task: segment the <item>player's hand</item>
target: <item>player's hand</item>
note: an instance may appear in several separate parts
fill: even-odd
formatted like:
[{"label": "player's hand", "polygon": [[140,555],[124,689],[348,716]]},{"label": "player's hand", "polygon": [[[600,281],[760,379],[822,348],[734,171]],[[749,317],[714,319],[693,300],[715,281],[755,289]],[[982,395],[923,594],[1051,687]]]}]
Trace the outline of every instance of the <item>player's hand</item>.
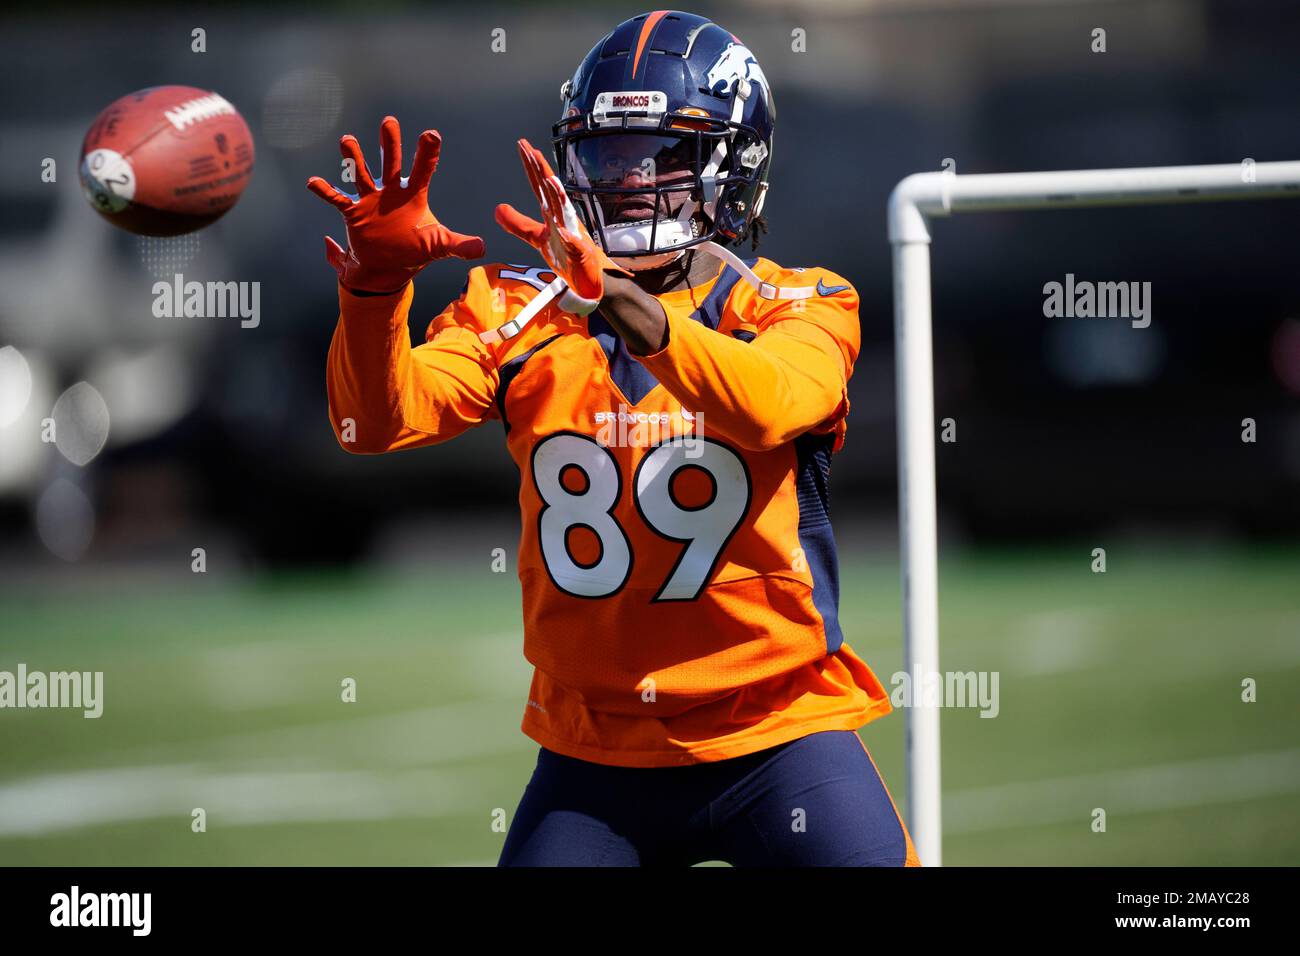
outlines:
[{"label": "player's hand", "polygon": [[616,265],[596,244],[579,218],[559,178],[555,175],[544,156],[525,139],[519,139],[518,148],[524,168],[542,213],[542,222],[531,219],[507,204],[498,205],[494,216],[501,227],[538,250],[550,268],[567,284],[569,291],[561,302],[561,307],[579,314],[587,314],[599,304],[604,292],[604,270],[608,269],[628,275],[627,271]]},{"label": "player's hand", "polygon": [[306,188],[341,211],[346,224],[348,247],[345,251],[330,237],[325,237],[327,258],[345,287],[353,291],[390,293],[401,289],[431,261],[451,257],[474,259],[484,256],[483,239],[457,233],[444,227],[429,210],[427,196],[430,179],[438,164],[441,142],[438,131],[426,130],[420,136],[409,178],[403,180],[400,125],[392,115],[384,117],[380,132],[383,168],[379,185],[373,181],[357,139],[349,133],[340,139],[341,156],[354,163],[357,195],[346,194],[319,177],[309,178]]}]

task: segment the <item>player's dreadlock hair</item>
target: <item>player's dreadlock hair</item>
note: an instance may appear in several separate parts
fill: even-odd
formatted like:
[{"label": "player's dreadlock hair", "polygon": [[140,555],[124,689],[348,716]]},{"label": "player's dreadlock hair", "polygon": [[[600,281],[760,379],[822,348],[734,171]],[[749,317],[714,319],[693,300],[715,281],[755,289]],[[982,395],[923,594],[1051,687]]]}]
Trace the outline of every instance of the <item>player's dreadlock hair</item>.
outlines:
[{"label": "player's dreadlock hair", "polygon": [[765,216],[760,214],[752,220],[750,233],[751,251],[756,251],[761,240],[761,235],[768,233],[768,224]]}]

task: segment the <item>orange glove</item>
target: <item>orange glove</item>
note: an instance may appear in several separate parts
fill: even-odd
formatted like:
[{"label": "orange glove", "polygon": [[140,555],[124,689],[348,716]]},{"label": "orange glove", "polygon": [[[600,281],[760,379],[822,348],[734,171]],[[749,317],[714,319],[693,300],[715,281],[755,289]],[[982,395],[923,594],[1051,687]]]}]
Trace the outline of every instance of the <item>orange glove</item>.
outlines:
[{"label": "orange glove", "polygon": [[599,304],[604,292],[603,270],[610,269],[626,275],[632,274],[615,264],[594,241],[578,217],[560,179],[555,175],[543,154],[524,139],[519,139],[518,149],[532,189],[540,205],[544,221],[539,222],[525,216],[508,204],[499,204],[494,217],[503,229],[537,249],[548,265],[569,287],[560,302],[561,308],[580,315],[588,314]]},{"label": "orange glove", "polygon": [[483,239],[459,234],[441,225],[428,208],[428,187],[439,160],[441,138],[435,130],[426,130],[420,136],[410,176],[405,182],[401,176],[402,160],[399,122],[392,115],[384,117],[380,133],[383,166],[380,186],[373,181],[356,138],[349,133],[340,139],[341,154],[355,165],[358,196],[343,193],[318,176],[308,179],[307,188],[342,212],[346,223],[348,248],[345,252],[331,237],[325,237],[327,259],[335,269],[343,286],[351,291],[389,293],[400,290],[431,261],[451,257],[472,259],[484,256]]}]

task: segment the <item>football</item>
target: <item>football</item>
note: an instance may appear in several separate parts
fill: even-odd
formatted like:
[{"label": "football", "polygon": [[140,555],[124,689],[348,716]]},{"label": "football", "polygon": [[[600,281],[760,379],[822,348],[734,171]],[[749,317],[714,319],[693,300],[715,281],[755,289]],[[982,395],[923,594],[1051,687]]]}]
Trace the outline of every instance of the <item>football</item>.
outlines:
[{"label": "football", "polygon": [[254,162],[254,146],[249,127],[236,109],[218,93],[188,86],[168,85],[139,90],[114,101],[99,114],[84,138],[80,159],[81,182],[86,199],[109,222],[132,233],[150,236],[176,236],[210,225],[235,205],[250,179]]}]

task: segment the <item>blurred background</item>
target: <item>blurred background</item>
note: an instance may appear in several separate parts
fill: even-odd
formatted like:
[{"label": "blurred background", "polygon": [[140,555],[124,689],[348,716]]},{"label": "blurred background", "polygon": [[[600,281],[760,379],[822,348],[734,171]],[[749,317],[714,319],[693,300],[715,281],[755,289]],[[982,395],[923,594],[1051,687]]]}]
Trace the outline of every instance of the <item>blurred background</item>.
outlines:
[{"label": "blurred background", "polygon": [[[563,82],[597,39],[644,7],[627,3],[388,4],[357,14],[349,4],[239,4],[193,12],[128,4],[106,19],[77,4],[3,14],[0,134],[9,170],[0,192],[0,668],[104,670],[106,715],[0,710],[0,863],[493,863],[501,844],[492,813],[513,813],[537,750],[518,730],[527,684],[515,567],[517,476],[495,423],[441,447],[368,459],[342,452],[325,417],[324,362],[338,307],[320,236],[344,237],[337,215],[303,188],[308,175],[338,179],[337,136],[353,131],[373,158],[380,117],[394,112],[408,135],[436,126],[445,140],[430,206],[454,230],[485,236],[490,261],[532,262],[530,251],[494,226],[494,204],[530,202],[513,141],[547,141]],[[957,442],[938,444],[943,666],[1001,672],[1001,713],[990,721],[969,710],[944,713],[945,862],[960,864],[1295,864],[1300,843],[1300,286],[1296,281],[1295,201],[963,216],[934,226],[936,417],[955,420]],[[786,265],[826,265],[860,290],[863,349],[851,386],[850,437],[833,471],[847,638],[887,683],[900,664],[891,276],[883,207],[902,176],[953,162],[958,173],[1300,159],[1300,6],[1289,2],[1163,0],[1112,2],[754,1],[694,4],[751,47],[775,89],[777,141],[762,254]],[[81,138],[100,109],[128,91],[169,82],[216,89],[242,111],[258,144],[255,175],[238,206],[210,228],[176,240],[142,239],[108,227],[82,199],[76,168]],[[260,281],[262,321],[154,318],[151,284],[180,270],[189,279]],[[1082,280],[1151,282],[1152,323],[1043,318],[1043,286],[1070,273]],[[435,263],[417,281],[413,336],[460,291],[465,266]],[[902,805],[902,715],[900,711],[862,731]],[[340,680],[357,679],[357,703],[339,703]],[[1089,830],[1094,807],[1108,809],[1108,833]],[[192,808],[208,811],[208,832],[191,833]],[[508,574],[492,572],[493,549],[510,554]],[[1107,549],[1107,573],[1091,572],[1096,547]],[[1257,681],[1258,702],[1241,702],[1244,679]],[[57,444],[40,440],[45,418],[57,422]],[[193,29],[206,31],[206,53],[191,52]],[[57,181],[41,179],[43,159],[57,160]]]}]

